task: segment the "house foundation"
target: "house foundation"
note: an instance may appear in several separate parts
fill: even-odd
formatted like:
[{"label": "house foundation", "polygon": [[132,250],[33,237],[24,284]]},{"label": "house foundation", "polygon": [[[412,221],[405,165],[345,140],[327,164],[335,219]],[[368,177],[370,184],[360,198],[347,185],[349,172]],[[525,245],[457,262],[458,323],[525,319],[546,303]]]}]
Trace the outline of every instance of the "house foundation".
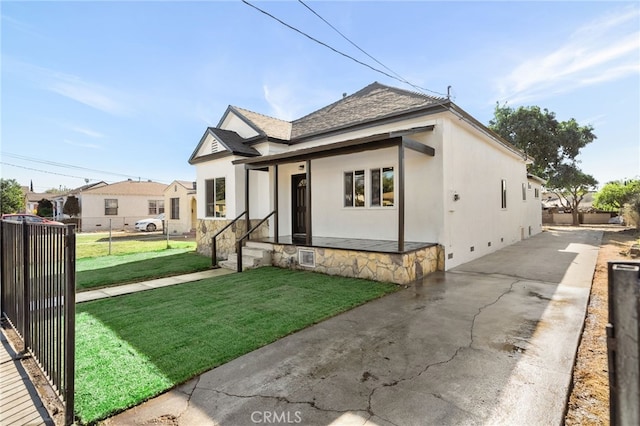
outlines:
[{"label": "house foundation", "polygon": [[374,252],[290,245],[274,244],[274,250],[272,260],[274,266],[314,271],[330,275],[353,277],[400,284],[408,284],[430,273],[440,270],[444,270],[444,251],[441,245],[433,245],[405,253],[392,253]]}]

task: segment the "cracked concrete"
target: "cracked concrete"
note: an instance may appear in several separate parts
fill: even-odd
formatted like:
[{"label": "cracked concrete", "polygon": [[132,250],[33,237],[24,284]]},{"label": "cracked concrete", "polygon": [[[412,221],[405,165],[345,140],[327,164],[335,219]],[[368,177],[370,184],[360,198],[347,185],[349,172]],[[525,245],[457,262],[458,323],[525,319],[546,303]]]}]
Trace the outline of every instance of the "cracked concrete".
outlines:
[{"label": "cracked concrete", "polygon": [[592,275],[602,234],[592,230],[554,229],[444,273],[433,274],[412,286],[289,336],[210,371],[191,381],[148,402],[108,420],[107,424],[150,424],[169,419],[180,425],[242,425],[265,424],[342,425],[517,424],[544,425],[561,423],[576,349],[587,303]]}]

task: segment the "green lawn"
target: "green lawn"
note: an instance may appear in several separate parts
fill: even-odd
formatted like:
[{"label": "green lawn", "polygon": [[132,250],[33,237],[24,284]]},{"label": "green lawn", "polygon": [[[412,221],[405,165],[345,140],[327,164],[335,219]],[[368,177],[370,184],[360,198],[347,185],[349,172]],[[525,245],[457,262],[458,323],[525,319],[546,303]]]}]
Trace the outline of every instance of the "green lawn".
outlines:
[{"label": "green lawn", "polygon": [[[154,240],[150,240],[150,235],[143,233],[114,233],[111,239],[111,255],[117,255],[146,252],[159,251],[167,249],[167,240],[161,236]],[[79,259],[91,257],[109,256],[109,233],[100,233],[82,233],[76,234],[76,258]],[[195,250],[197,244],[193,241],[183,241],[174,237],[168,243],[170,248],[178,248]]]},{"label": "green lawn", "polygon": [[303,328],[397,289],[395,285],[268,267],[196,282],[156,289],[118,297],[79,304],[77,308],[76,329],[76,413],[84,423],[93,422],[135,405],[201,373]]},{"label": "green lawn", "polygon": [[76,289],[80,291],[84,290],[147,280],[169,276],[194,272],[209,269],[211,265],[211,259],[195,252],[190,248],[183,249],[165,249],[160,251],[91,258],[81,258],[76,261]]}]

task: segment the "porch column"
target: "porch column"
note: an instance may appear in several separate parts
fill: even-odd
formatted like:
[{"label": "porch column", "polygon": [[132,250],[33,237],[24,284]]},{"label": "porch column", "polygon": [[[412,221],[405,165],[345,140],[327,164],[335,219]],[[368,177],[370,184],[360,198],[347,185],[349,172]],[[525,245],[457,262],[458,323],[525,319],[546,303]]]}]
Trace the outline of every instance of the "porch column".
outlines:
[{"label": "porch column", "polygon": [[[249,173],[250,169],[246,164],[245,166],[245,201],[246,223],[246,228],[245,232],[248,232],[250,228],[250,224],[249,203]],[[247,236],[247,240],[250,240],[250,236]]]},{"label": "porch column", "polygon": [[276,244],[279,242],[279,218],[278,203],[279,199],[278,194],[278,166],[276,163],[274,166],[274,209],[275,213],[274,218],[274,240]]},{"label": "porch column", "polygon": [[305,216],[306,228],[306,244],[311,246],[312,240],[312,216],[311,211],[312,207],[311,180],[311,160],[306,160],[306,187],[305,196],[306,212]]},{"label": "porch column", "polygon": [[402,142],[398,146],[398,187],[397,191],[398,203],[398,252],[404,252],[405,212],[405,178],[404,155],[404,146]]}]

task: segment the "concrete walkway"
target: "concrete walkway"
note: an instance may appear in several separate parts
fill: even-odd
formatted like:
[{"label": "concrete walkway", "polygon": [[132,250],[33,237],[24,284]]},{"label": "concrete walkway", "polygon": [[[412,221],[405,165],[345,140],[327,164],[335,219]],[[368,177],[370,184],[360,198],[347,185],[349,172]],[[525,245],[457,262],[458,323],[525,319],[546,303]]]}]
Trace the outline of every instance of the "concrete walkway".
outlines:
[{"label": "concrete walkway", "polygon": [[602,232],[588,229],[551,229],[551,230],[445,273],[432,274],[416,285],[359,307],[240,357],[146,403],[107,420],[108,425],[148,424],[213,425],[294,424],[309,425],[438,425],[501,424],[558,425],[562,422],[575,354],[583,322]]},{"label": "concrete walkway", "polygon": [[86,291],[76,293],[76,303],[84,302],[147,290],[195,281],[228,274],[235,272],[221,267],[218,269],[213,269],[187,274],[157,279],[141,282]]}]

